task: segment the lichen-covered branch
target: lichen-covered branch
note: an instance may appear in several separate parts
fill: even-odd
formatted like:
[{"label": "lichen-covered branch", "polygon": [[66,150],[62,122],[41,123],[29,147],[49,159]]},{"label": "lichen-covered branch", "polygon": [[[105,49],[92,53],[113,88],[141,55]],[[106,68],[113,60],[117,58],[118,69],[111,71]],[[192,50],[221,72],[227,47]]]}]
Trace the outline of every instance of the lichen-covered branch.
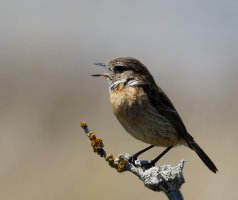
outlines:
[{"label": "lichen-covered branch", "polygon": [[85,122],[81,122],[80,124],[86,134],[90,140],[94,151],[100,156],[105,158],[105,159],[111,167],[116,169],[119,172],[123,172],[128,171],[132,173],[138,177],[144,184],[148,188],[154,191],[163,191],[167,196],[169,200],[183,200],[182,194],[179,190],[181,186],[185,181],[182,172],[184,165],[183,159],[177,166],[173,167],[169,165],[165,165],[155,166],[145,170],[141,168],[142,164],[149,161],[143,160],[137,160],[134,164],[129,162],[130,154],[120,155],[116,158],[111,154],[107,154],[104,149],[104,145],[102,139],[96,137],[96,135],[92,132],[90,130]]}]

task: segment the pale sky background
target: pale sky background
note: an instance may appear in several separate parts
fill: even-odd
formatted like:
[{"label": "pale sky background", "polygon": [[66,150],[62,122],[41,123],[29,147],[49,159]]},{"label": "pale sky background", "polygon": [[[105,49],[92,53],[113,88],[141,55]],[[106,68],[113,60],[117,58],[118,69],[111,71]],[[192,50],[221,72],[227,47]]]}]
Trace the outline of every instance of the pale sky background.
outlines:
[{"label": "pale sky background", "polygon": [[[171,99],[183,119],[188,130],[217,165],[219,172],[216,176],[208,170],[195,153],[183,146],[171,150],[159,163],[176,165],[182,158],[186,160],[184,172],[186,182],[181,189],[185,199],[213,199],[220,200],[237,198],[236,186],[238,177],[237,170],[238,136],[237,132],[238,92],[238,1],[205,0],[199,1],[183,0],[161,1],[117,1],[43,0],[39,1],[33,0],[0,0],[0,200],[46,200],[111,199],[113,194],[114,199],[167,199],[164,194],[152,192],[145,188],[137,178],[128,173],[119,174],[92,152],[88,140],[82,131],[79,124],[80,120],[86,120],[99,137],[103,138],[107,150],[116,155],[127,152],[132,154],[148,145],[134,139],[124,131],[112,113],[108,97],[108,86],[106,80],[90,77],[90,75],[102,71],[92,64],[96,62],[107,62],[116,57],[131,56],[141,60],[149,69],[157,82]],[[150,160],[161,152],[164,148],[155,148],[141,157]]]}]

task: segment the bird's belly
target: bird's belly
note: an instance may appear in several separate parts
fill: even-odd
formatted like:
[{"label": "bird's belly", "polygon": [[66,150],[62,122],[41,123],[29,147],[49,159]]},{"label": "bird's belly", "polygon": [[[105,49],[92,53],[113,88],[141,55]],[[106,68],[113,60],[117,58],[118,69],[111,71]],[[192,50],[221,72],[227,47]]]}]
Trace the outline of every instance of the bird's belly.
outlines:
[{"label": "bird's belly", "polygon": [[118,94],[114,96],[111,93],[111,100],[114,113],[119,121],[128,133],[137,139],[149,144],[152,144],[156,146],[168,146],[175,145],[179,143],[180,138],[172,124],[154,108],[150,103],[147,96],[142,89],[142,92],[135,88],[130,88],[130,96],[122,94]]},{"label": "bird's belly", "polygon": [[158,114],[156,116],[152,115],[146,111],[143,110],[142,113],[137,116],[131,117],[129,114],[128,116],[123,118],[119,117],[117,117],[119,121],[128,133],[137,139],[149,144],[152,144],[156,146],[168,146],[175,145],[179,143],[179,138],[177,133],[173,126],[163,117]]}]

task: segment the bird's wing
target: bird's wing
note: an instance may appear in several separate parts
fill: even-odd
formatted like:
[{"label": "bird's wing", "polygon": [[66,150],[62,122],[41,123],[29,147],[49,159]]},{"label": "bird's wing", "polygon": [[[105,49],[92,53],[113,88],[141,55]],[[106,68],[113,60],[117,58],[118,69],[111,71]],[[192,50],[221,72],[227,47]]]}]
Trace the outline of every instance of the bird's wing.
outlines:
[{"label": "bird's wing", "polygon": [[156,85],[147,84],[149,85],[144,85],[143,87],[146,93],[148,94],[150,101],[154,107],[158,110],[158,112],[166,117],[175,128],[178,133],[183,137],[189,146],[190,147],[192,148],[190,144],[190,143],[194,141],[192,136],[188,133],[184,124],[181,118],[170,100],[167,96],[163,91],[161,91],[163,90]]}]

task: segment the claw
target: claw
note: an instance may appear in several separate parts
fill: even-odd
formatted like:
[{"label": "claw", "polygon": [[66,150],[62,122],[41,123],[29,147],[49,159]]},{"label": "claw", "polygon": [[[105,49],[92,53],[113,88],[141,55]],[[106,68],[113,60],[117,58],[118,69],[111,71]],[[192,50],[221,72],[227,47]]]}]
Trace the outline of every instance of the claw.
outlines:
[{"label": "claw", "polygon": [[138,158],[136,155],[133,155],[129,157],[128,162],[134,165],[137,164],[135,163]]},{"label": "claw", "polygon": [[155,166],[155,164],[152,160],[151,162],[144,163],[141,167],[144,171],[149,169]]}]

